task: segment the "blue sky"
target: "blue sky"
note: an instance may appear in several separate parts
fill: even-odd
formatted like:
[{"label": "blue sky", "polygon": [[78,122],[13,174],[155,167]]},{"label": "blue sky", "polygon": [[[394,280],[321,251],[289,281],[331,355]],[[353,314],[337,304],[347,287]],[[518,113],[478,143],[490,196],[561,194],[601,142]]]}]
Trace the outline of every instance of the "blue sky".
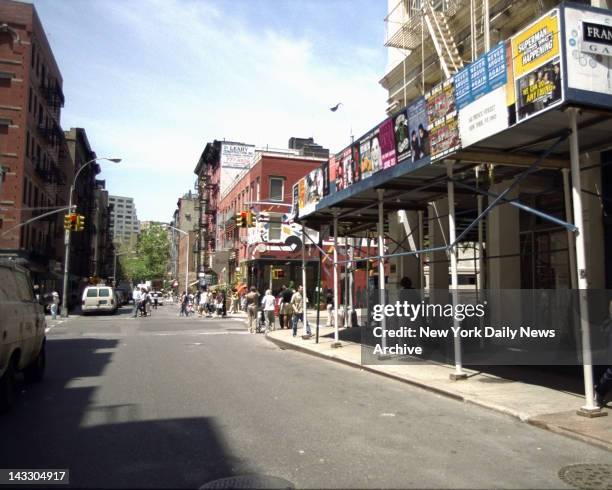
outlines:
[{"label": "blue sky", "polygon": [[[97,156],[123,157],[121,164],[102,163],[103,171],[99,177],[106,179],[110,193],[135,197],[139,219],[170,220],[178,197],[194,186],[193,170],[207,141],[224,139],[286,149],[288,138],[313,136],[318,143],[337,151],[350,142],[350,130],[358,136],[384,118],[386,93],[378,83],[385,71],[384,20],[387,2],[380,0],[223,0],[33,0],[63,76],[66,101],[62,114],[62,127],[84,127]],[[335,114],[327,109],[340,100],[345,105]]]}]

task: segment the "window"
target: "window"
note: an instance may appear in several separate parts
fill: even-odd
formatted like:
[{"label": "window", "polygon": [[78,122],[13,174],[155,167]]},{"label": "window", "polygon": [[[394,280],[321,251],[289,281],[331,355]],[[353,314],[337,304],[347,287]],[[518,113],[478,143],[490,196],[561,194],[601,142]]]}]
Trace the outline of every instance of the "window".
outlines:
[{"label": "window", "polygon": [[277,241],[281,239],[281,218],[270,218],[269,227],[269,241]]},{"label": "window", "polygon": [[102,297],[109,297],[110,295],[110,290],[105,288],[101,288],[103,289],[99,289],[99,296]]},{"label": "window", "polygon": [[30,134],[28,130],[26,133],[26,148],[25,152],[27,157],[30,157]]},{"label": "window", "polygon": [[270,177],[270,188],[269,199],[273,201],[283,201],[284,191],[284,178],[278,177]]},{"label": "window", "polygon": [[32,104],[33,100],[32,87],[29,87],[29,91],[28,106],[28,112],[31,113],[32,111]]},{"label": "window", "polygon": [[257,177],[256,182],[256,201],[260,202],[260,179],[261,178]]},{"label": "window", "polygon": [[24,177],[23,182],[23,204],[26,204],[27,206],[28,200],[28,181],[26,177]]},{"label": "window", "polygon": [[95,288],[88,288],[87,291],[87,297],[97,297],[98,295],[98,290]]}]

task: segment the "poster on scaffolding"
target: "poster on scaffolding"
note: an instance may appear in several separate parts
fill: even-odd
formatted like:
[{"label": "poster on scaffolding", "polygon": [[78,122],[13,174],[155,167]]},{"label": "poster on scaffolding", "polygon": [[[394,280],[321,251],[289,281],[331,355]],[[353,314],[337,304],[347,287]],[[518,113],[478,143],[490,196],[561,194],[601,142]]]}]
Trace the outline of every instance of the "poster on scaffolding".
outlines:
[{"label": "poster on scaffolding", "polygon": [[343,150],[341,154],[341,162],[343,181],[343,189],[351,186],[354,182],[355,171],[353,163],[352,155],[352,151],[351,146]]},{"label": "poster on scaffolding", "polygon": [[360,160],[361,180],[365,179],[382,169],[382,156],[379,139],[379,128],[377,128],[359,140],[359,150]]},{"label": "poster on scaffolding", "polygon": [[570,88],[603,94],[612,95],[612,13],[603,11],[583,10],[572,7],[565,7],[564,11],[565,21],[565,45],[567,61],[567,84]]},{"label": "poster on scaffolding", "polygon": [[459,124],[461,144],[464,148],[495,134],[500,132],[509,127],[508,118],[508,112],[506,102],[506,86],[501,86],[483,96],[459,111]]},{"label": "poster on scaffolding", "polygon": [[382,168],[385,169],[395,166],[397,162],[394,128],[394,124],[392,118],[387,118],[379,127],[379,139],[381,154],[381,158]]},{"label": "poster on scaffolding", "polygon": [[426,101],[424,97],[420,97],[407,107],[409,138],[410,136],[411,159],[413,163],[430,155],[430,149],[429,128]]},{"label": "poster on scaffolding", "polygon": [[314,211],[323,194],[323,169],[320,167],[309,172],[300,182],[303,182],[304,190],[303,204],[300,207],[300,215],[308,214]]},{"label": "poster on scaffolding", "polygon": [[456,108],[453,82],[452,78],[435,87],[425,95],[429,128],[429,134],[422,140],[427,140],[427,144],[430,149],[430,154],[432,161],[443,157],[457,150],[461,147],[459,128],[458,114]]},{"label": "poster on scaffolding", "polygon": [[516,96],[516,118],[517,122],[523,121],[563,102],[562,91],[562,71],[560,41],[561,35],[558,9],[554,9],[521,31],[511,39]]},{"label": "poster on scaffolding", "polygon": [[411,156],[408,119],[407,111],[406,107],[393,116],[395,146],[397,163],[399,163]]}]

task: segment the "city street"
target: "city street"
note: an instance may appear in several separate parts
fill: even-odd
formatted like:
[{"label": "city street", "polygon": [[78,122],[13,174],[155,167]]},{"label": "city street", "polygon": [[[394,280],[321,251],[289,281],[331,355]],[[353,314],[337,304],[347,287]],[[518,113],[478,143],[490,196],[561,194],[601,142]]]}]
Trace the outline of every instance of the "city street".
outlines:
[{"label": "city street", "polygon": [[529,426],[509,417],[443,397],[369,373],[290,350],[281,350],[260,335],[247,335],[243,320],[179,318],[174,304],[153,311],[153,317],[133,319],[127,306],[116,316],[74,316],[52,327],[48,334],[48,369],[42,385],[24,385],[13,411],[0,419],[0,459],[4,468],[69,468],[71,485],[79,487],[172,487],[195,488],[213,480],[236,475],[264,475],[285,479],[296,487],[565,488],[557,473],[563,466],[578,463],[610,463],[610,452]]}]

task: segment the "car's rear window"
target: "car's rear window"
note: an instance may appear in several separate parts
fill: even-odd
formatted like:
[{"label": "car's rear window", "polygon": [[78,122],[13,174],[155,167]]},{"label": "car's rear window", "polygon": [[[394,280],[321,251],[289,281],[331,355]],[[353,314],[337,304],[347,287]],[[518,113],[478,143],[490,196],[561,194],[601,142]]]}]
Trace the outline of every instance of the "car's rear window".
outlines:
[{"label": "car's rear window", "polygon": [[87,290],[87,297],[97,297],[98,295],[98,290],[94,288],[91,288]]},{"label": "car's rear window", "polygon": [[109,297],[110,295],[110,290],[108,289],[99,289],[99,296],[102,297]]}]

